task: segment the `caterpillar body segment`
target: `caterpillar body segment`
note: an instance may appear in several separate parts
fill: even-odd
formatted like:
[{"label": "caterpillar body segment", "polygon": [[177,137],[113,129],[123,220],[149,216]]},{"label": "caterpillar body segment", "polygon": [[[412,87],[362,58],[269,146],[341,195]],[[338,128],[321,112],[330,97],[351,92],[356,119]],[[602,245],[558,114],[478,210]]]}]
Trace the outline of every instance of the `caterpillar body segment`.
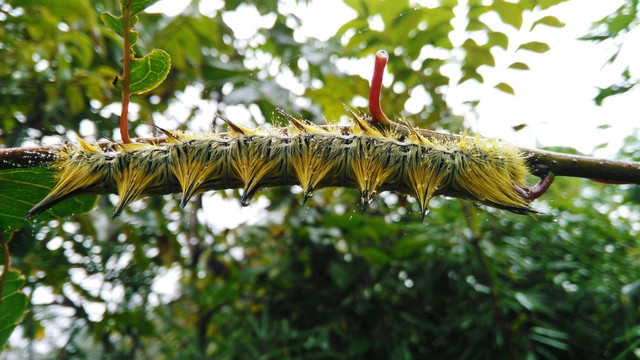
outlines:
[{"label": "caterpillar body segment", "polygon": [[417,198],[423,217],[427,212],[430,199],[439,194],[469,199],[491,206],[523,214],[534,212],[531,203],[540,192],[537,186],[530,190],[524,182],[529,173],[520,151],[499,140],[463,136],[456,140],[428,139],[407,124],[408,131],[379,129],[350,111],[355,124],[349,128],[323,127],[297,119],[281,111],[292,125],[284,128],[248,129],[230,124],[231,132],[191,135],[165,131],[168,140],[161,144],[119,144],[106,151],[81,141],[79,146],[68,145],[59,151],[52,167],[57,170],[57,183],[48,196],[27,213],[26,218],[34,217],[63,199],[84,193],[118,193],[120,198],[113,216],[118,216],[128,204],[147,195],[181,193],[180,205],[184,207],[192,196],[210,190],[243,188],[241,203],[246,206],[258,190],[265,187],[298,185],[303,188],[303,203],[319,188],[341,186],[355,188],[361,192],[361,204],[364,209],[374,196],[383,191],[393,191]]}]

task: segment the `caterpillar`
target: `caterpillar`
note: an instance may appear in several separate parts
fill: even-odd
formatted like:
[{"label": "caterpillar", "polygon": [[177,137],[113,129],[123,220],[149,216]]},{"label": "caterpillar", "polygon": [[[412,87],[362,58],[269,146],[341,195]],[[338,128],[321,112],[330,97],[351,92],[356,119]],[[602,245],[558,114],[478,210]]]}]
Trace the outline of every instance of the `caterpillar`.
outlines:
[{"label": "caterpillar", "polygon": [[112,147],[104,149],[81,140],[78,146],[68,144],[59,150],[52,166],[56,171],[57,183],[47,196],[25,215],[31,219],[64,199],[85,193],[116,193],[120,196],[112,218],[118,217],[132,201],[151,195],[181,193],[180,204],[183,208],[194,195],[211,190],[242,188],[241,205],[247,206],[257,191],[265,187],[298,185],[302,187],[303,204],[318,189],[326,187],[351,187],[360,191],[360,200],[363,210],[376,194],[387,190],[410,195],[416,198],[424,221],[430,198],[440,195],[469,199],[479,203],[521,214],[536,212],[531,203],[549,187],[554,177],[551,173],[532,188],[527,187],[525,181],[530,174],[523,155],[514,147],[500,140],[465,135],[452,139],[441,139],[425,136],[407,122],[400,124],[390,121],[379,108],[381,73],[388,56],[382,51],[377,54],[370,98],[371,118],[366,118],[346,108],[353,122],[351,126],[320,126],[278,110],[290,122],[287,127],[247,129],[219,116],[229,126],[230,132],[195,135],[159,129],[167,136],[164,143],[114,143]]}]

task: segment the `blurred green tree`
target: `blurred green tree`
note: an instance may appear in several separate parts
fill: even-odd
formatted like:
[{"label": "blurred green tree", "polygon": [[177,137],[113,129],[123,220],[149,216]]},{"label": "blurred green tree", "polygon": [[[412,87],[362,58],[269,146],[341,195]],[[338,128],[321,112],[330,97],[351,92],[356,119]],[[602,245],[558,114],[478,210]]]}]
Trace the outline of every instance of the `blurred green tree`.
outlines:
[{"label": "blurred green tree", "polygon": [[[152,358],[157,359],[230,358],[532,358],[635,358],[640,356],[639,194],[637,186],[612,187],[576,179],[558,179],[547,198],[551,209],[549,216],[524,217],[492,209],[477,209],[467,202],[434,199],[427,224],[422,224],[416,203],[391,193],[374,200],[366,213],[353,211],[360,195],[348,189],[320,190],[307,206],[299,206],[299,195],[287,187],[268,190],[257,218],[233,227],[210,218],[204,205],[209,194],[198,197],[182,211],[173,195],[142,200],[111,222],[115,198],[103,195],[92,212],[25,226],[13,234],[10,244],[13,266],[25,276],[24,291],[30,299],[14,339],[0,356],[8,358]],[[159,47],[171,55],[173,67],[166,80],[152,92],[131,98],[137,106],[131,125],[136,134],[149,135],[147,124],[162,115],[171,118],[172,108],[194,94],[222,113],[232,105],[249,110],[257,124],[281,121],[273,115],[276,105],[316,122],[341,118],[344,103],[359,106],[368,89],[368,80],[344,74],[335,63],[364,58],[383,48],[393,54],[388,65],[394,85],[384,90],[382,107],[390,114],[405,114],[404,105],[414,89],[424,89],[432,101],[410,119],[417,126],[459,131],[463,120],[451,113],[445,94],[452,81],[442,67],[453,66],[461,72],[461,81],[484,81],[481,68],[495,66],[492,47],[508,48],[511,38],[485,24],[483,15],[495,11],[502,22],[522,31],[523,16],[539,16],[537,23],[560,28],[563,24],[543,11],[563,0],[477,1],[434,0],[428,7],[415,6],[408,1],[345,0],[357,15],[326,41],[298,38],[299,19],[276,1],[229,1],[212,4],[193,0],[180,15],[143,14],[138,25],[140,54]],[[98,14],[106,10],[117,14],[117,1],[83,0],[13,0],[0,6],[0,100],[1,142],[6,148],[39,141],[56,142],[73,133],[100,138],[115,136],[119,95],[110,82],[120,72],[121,40],[99,23]],[[255,11],[272,22],[247,39],[238,37],[224,16],[240,9]],[[639,141],[629,136],[620,157],[640,161]],[[174,118],[177,127],[186,127],[202,113],[194,104],[186,115]],[[235,191],[216,194],[218,207],[236,203]],[[534,41],[516,46],[527,51],[546,52],[546,44]],[[463,20],[463,39],[452,40],[454,18]],[[293,78],[302,90],[293,92],[282,85],[282,76]],[[513,91],[506,78],[495,87],[506,92]],[[527,69],[526,63],[513,63],[513,69]]]}]

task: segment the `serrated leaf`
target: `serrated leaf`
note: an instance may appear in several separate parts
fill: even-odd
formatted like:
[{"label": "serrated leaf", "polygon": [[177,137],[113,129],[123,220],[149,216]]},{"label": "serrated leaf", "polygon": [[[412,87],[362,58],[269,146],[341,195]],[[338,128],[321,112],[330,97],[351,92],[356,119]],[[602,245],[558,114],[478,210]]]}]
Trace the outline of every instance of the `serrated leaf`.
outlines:
[{"label": "serrated leaf", "polygon": [[16,328],[16,323],[21,316],[25,309],[27,301],[27,296],[19,290],[21,289],[24,283],[24,278],[20,276],[19,272],[14,270],[10,270],[7,275],[5,281],[0,306],[0,353],[12,332]]},{"label": "serrated leaf", "polygon": [[[107,12],[103,12],[100,17],[103,24],[113,31],[121,37],[123,37],[124,30],[123,17],[117,17]],[[131,31],[129,37],[130,35],[130,42],[131,46],[135,45],[139,37],[139,33],[136,31]],[[135,16],[131,18],[131,29],[136,25],[139,17]]]},{"label": "serrated leaf", "polygon": [[531,28],[532,31],[537,25],[544,25],[552,27],[561,28],[565,26],[566,24],[560,21],[557,17],[553,16],[546,16],[534,22]]},{"label": "serrated leaf", "polygon": [[498,84],[494,87],[502,91],[512,95],[515,95],[514,89],[509,85],[503,82],[502,82]]},{"label": "serrated leaf", "polygon": [[527,64],[520,62],[515,62],[510,65],[509,66],[508,68],[520,70],[530,70],[529,66]]},{"label": "serrated leaf", "polygon": [[[0,170],[0,200],[3,205],[0,209],[0,231],[6,232],[21,228],[29,222],[23,219],[28,210],[44,198],[55,185],[55,181],[52,170],[40,167],[33,168]],[[56,218],[61,218],[71,215],[90,211],[97,204],[98,195],[86,195],[68,199],[59,203],[35,218],[40,221]]]},{"label": "serrated leaf", "polygon": [[544,53],[551,49],[550,48],[548,44],[542,42],[534,41],[530,42],[520,45],[517,50],[527,50],[532,51],[538,53]]},{"label": "serrated leaf", "polygon": [[[140,59],[134,59],[131,61],[130,74],[130,94],[139,94],[150,91],[158,86],[165,79],[169,72],[171,67],[171,63],[169,54],[163,50],[155,49],[146,56]],[[118,78],[115,85],[119,88],[122,88],[122,81]]]}]

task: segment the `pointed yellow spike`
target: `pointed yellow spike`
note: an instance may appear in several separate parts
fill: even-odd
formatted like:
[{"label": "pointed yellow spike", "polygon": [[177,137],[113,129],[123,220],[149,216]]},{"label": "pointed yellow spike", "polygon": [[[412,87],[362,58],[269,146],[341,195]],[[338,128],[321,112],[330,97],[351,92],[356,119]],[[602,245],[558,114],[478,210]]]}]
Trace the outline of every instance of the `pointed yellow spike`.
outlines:
[{"label": "pointed yellow spike", "polygon": [[120,215],[126,206],[132,202],[142,197],[145,189],[146,189],[152,178],[149,174],[145,174],[143,170],[135,168],[124,169],[115,179],[120,198],[113,215],[112,219]]},{"label": "pointed yellow spike", "polygon": [[186,142],[182,135],[159,127],[155,125],[154,125],[156,129],[160,131],[166,136],[170,143],[171,142]]},{"label": "pointed yellow spike", "polygon": [[[373,197],[377,194],[378,188],[391,177],[393,171],[397,170],[395,166],[383,166],[382,160],[385,156],[375,149],[373,144],[368,140],[361,140],[358,148],[353,150],[358,151],[358,155],[352,157],[351,164],[352,171],[356,182],[356,186],[361,193],[362,206],[364,210]],[[373,153],[372,155],[367,155]]]},{"label": "pointed yellow spike", "polygon": [[282,148],[272,147],[270,143],[272,140],[265,137],[260,137],[250,140],[259,143],[248,146],[235,146],[231,148],[235,151],[229,154],[231,161],[231,168],[243,183],[243,195],[240,203],[245,206],[249,205],[251,198],[258,189],[260,182],[273,168],[277,163],[281,156],[275,151],[283,151]]},{"label": "pointed yellow spike", "polygon": [[120,215],[126,206],[132,202],[146,196],[145,190],[156,188],[164,180],[162,174],[164,172],[158,170],[158,161],[152,158],[143,159],[137,154],[133,155],[125,154],[118,159],[112,172],[113,176],[120,198],[113,215],[112,219]]},{"label": "pointed yellow spike", "polygon": [[345,107],[350,116],[358,127],[364,134],[375,137],[387,137],[388,133],[387,130],[381,130],[370,122],[362,118],[355,113],[348,107]]},{"label": "pointed yellow spike", "polygon": [[318,142],[309,137],[311,136],[299,135],[291,145],[291,152],[288,160],[293,165],[294,171],[299,183],[303,190],[303,203],[305,203],[313,194],[318,185],[337,164],[339,157],[336,152],[342,151],[338,149],[332,149],[330,154],[323,154],[324,149],[318,149]]},{"label": "pointed yellow spike", "polygon": [[149,147],[152,145],[145,143],[120,143],[118,142],[113,144],[113,148],[117,151],[124,153],[127,153],[137,149],[146,148],[144,147]]},{"label": "pointed yellow spike", "polygon": [[305,134],[315,133],[317,132],[324,131],[320,127],[314,124],[296,118],[287,113],[281,108],[277,107],[276,110],[290,122],[296,128],[301,132]]},{"label": "pointed yellow spike", "polygon": [[411,135],[415,138],[419,145],[424,145],[433,146],[433,143],[417,132],[413,126],[406,120],[403,120],[404,125],[407,127],[410,132]]},{"label": "pointed yellow spike", "polygon": [[444,186],[445,179],[450,175],[451,169],[451,165],[444,160],[439,158],[435,158],[431,153],[423,153],[423,149],[413,149],[407,157],[406,168],[406,177],[405,182],[412,191],[419,204],[422,220],[428,211],[428,204],[430,200],[435,194],[439,190]]},{"label": "pointed yellow spike", "polygon": [[100,151],[100,148],[96,146],[88,144],[87,142],[80,138],[78,138],[78,140],[80,144],[81,149],[86,152],[96,152]]},{"label": "pointed yellow spike", "polygon": [[216,117],[222,119],[229,127],[232,133],[241,135],[254,133],[249,129],[235,124],[225,117],[221,115],[217,114]]},{"label": "pointed yellow spike", "polygon": [[303,193],[302,204],[303,205],[307,202],[309,198],[313,197],[313,189],[310,187],[309,187],[305,189]]},{"label": "pointed yellow spike", "polygon": [[98,182],[104,175],[95,171],[90,167],[86,166],[84,159],[79,159],[76,156],[81,150],[70,146],[62,150],[54,166],[59,169],[56,175],[57,183],[47,196],[30,210],[25,217],[27,219],[33,218],[56,204],[77,192]]}]

